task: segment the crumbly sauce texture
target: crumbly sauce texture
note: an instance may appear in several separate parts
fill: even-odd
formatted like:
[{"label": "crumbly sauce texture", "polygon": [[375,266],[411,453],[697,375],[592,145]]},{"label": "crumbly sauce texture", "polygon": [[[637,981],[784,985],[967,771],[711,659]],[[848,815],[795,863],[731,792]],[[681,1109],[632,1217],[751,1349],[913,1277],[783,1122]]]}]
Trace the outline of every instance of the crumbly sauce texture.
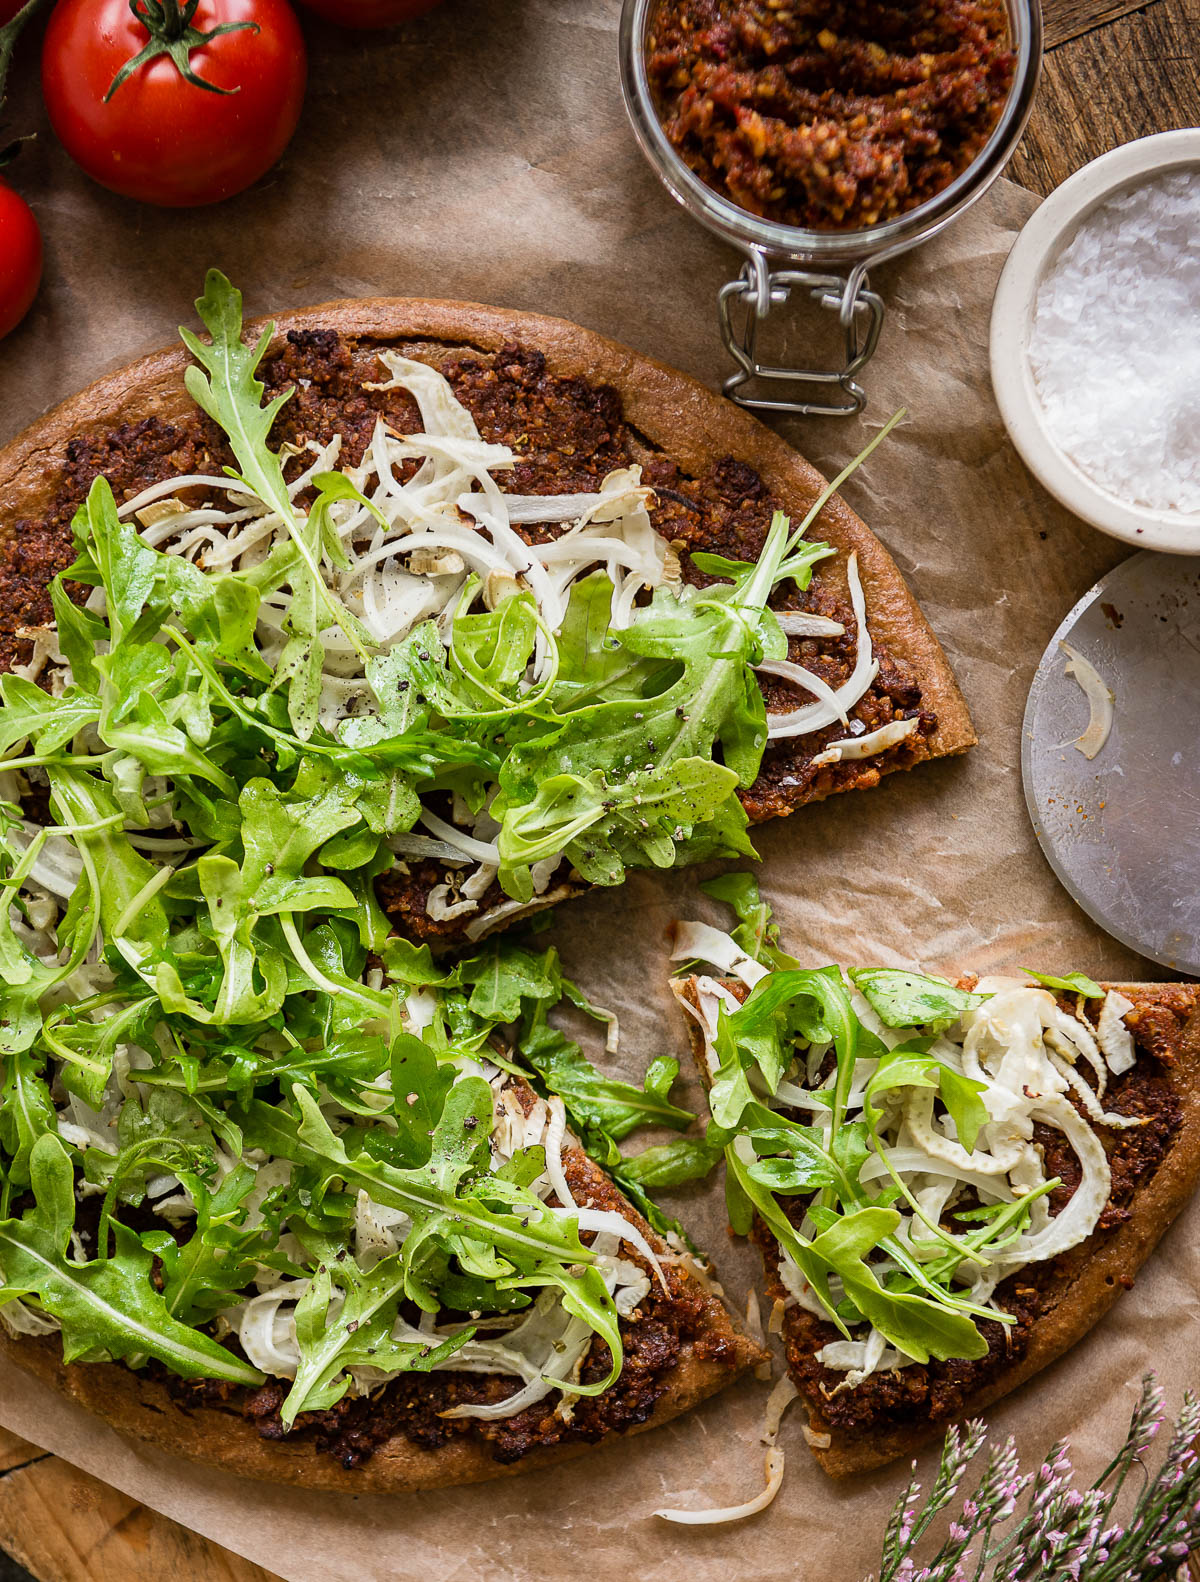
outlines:
[{"label": "crumbly sauce texture", "polygon": [[[1168,1154],[1180,1123],[1181,1107],[1170,1077],[1183,1029],[1200,1004],[1200,987],[1179,986],[1129,993],[1137,1008],[1126,1017],[1138,1049],[1138,1061],[1129,1071],[1110,1080],[1104,1103],[1111,1110],[1148,1117],[1146,1126],[1117,1131],[1097,1128],[1109,1159],[1113,1182],[1109,1201],[1092,1236],[1059,1258],[1018,1271],[996,1288],[996,1302],[1016,1320],[1011,1326],[982,1321],[979,1326],[990,1347],[986,1356],[976,1360],[935,1361],[871,1375],[852,1390],[837,1390],[846,1375],[818,1364],[814,1353],[840,1336],[833,1326],[794,1304],[784,1312],[783,1335],[789,1372],[804,1396],[815,1424],[851,1441],[909,1425],[943,1424],[952,1420],[1003,1371],[1018,1365],[1027,1353],[1036,1323],[1052,1316],[1090,1260],[1131,1216],[1138,1191],[1147,1185]],[[1057,1215],[1073,1195],[1081,1179],[1078,1160],[1061,1132],[1037,1123],[1033,1140],[1044,1149],[1046,1172],[1063,1180],[1048,1201]],[[764,1257],[769,1301],[788,1298],[778,1274],[778,1244],[760,1220],[751,1232]],[[803,1217],[804,1199],[784,1200],[796,1224]]]},{"label": "crumbly sauce texture", "polygon": [[752,214],[804,229],[859,229],[893,219],[935,196],[972,163],[993,131],[1011,87],[1014,64],[1003,0],[923,0],[911,5],[888,5],[869,0],[659,0],[647,44],[647,68],[662,124],[677,153],[710,187]]},{"label": "crumbly sauce texture", "polygon": [[[658,495],[654,526],[680,547],[685,577],[698,584],[707,581],[689,562],[689,547],[751,561],[758,556],[777,502],[755,470],[733,457],[718,458],[702,476],[691,476],[642,440],[625,420],[619,393],[611,387],[553,375],[540,351],[512,344],[491,355],[416,344],[404,350],[440,366],[486,439],[512,447],[517,465],[497,481],[508,493],[552,493],[594,490],[609,471],[638,462]],[[167,477],[217,471],[233,461],[221,431],[198,410],[176,424],[153,418],[70,439],[61,458],[50,509],[39,521],[18,521],[0,540],[0,671],[29,657],[19,631],[53,619],[46,586],[73,561],[70,521],[96,475],[108,477],[118,502]],[[276,419],[272,441],[297,445],[343,437],[340,465],[358,464],[380,415],[400,434],[420,428],[417,408],[405,391],[368,389],[388,377],[372,344],[325,330],[291,331],[280,351],[265,362],[261,372],[269,397],[289,389],[293,392]],[[783,815],[835,792],[874,785],[888,770],[907,768],[929,757],[928,740],[938,724],[906,664],[875,643],[880,675],[850,714],[856,736],[898,719],[918,717],[919,727],[900,745],[867,759],[814,767],[812,760],[829,742],[847,734],[841,724],[768,746],[756,782],[740,794],[752,822]],[[818,565],[809,590],[800,594],[790,582],[774,602],[780,607],[827,615],[846,626],[843,637],[789,640],[789,656],[835,688],[849,678],[858,640],[853,613],[832,573]],[[447,947],[462,939],[470,918],[435,921],[424,911],[427,892],[448,877],[440,865],[425,863],[393,870],[379,881],[380,899],[397,927],[409,936]],[[763,678],[768,709],[781,712],[809,701],[808,693]],[[481,912],[505,899],[495,885],[480,901]],[[531,539],[556,529],[519,529]],[[808,536],[820,538],[819,519]]]}]

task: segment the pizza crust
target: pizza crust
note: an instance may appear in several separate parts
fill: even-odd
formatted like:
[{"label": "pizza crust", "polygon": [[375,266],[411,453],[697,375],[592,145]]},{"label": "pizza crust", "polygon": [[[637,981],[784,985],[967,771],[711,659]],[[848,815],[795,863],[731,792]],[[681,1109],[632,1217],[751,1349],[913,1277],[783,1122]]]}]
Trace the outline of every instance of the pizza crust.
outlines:
[{"label": "pizza crust", "polygon": [[[736,1368],[698,1358],[691,1347],[685,1352],[647,1421],[625,1434],[613,1433],[594,1445],[583,1441],[533,1451],[513,1463],[496,1462],[485,1440],[458,1438],[437,1449],[425,1450],[399,1435],[382,1444],[367,1463],[347,1470],[307,1439],[269,1441],[233,1409],[182,1406],[163,1383],[112,1363],[63,1365],[58,1336],[16,1340],[0,1332],[0,1354],[123,1433],[176,1456],[213,1466],[237,1476],[336,1492],[392,1494],[481,1482],[550,1466],[670,1421],[726,1386],[744,1370],[767,1359],[745,1335],[735,1335],[740,1357]],[[724,1327],[714,1320],[713,1331]]]},{"label": "pizza crust", "polygon": [[[829,1446],[809,1445],[822,1469],[836,1479],[871,1471],[941,1438],[951,1421],[975,1417],[1063,1355],[1096,1325],[1132,1280],[1200,1182],[1200,1008],[1198,1004],[1182,1031],[1172,1070],[1172,1085],[1181,1106],[1181,1123],[1169,1150],[1148,1182],[1134,1194],[1130,1219],[1108,1235],[1100,1248],[1089,1250],[1071,1284],[1069,1306],[1061,1304],[1031,1325],[1028,1349],[1020,1362],[999,1371],[984,1388],[967,1397],[956,1419],[917,1422],[866,1437],[846,1435],[822,1419],[806,1396],[802,1397],[813,1433],[830,1436]],[[1179,985],[1156,983],[1102,984],[1145,1003]],[[702,1034],[690,1014],[686,1019],[692,1053],[703,1079],[708,1077]],[[670,986],[681,1004],[688,996],[692,979],[675,979]]]}]

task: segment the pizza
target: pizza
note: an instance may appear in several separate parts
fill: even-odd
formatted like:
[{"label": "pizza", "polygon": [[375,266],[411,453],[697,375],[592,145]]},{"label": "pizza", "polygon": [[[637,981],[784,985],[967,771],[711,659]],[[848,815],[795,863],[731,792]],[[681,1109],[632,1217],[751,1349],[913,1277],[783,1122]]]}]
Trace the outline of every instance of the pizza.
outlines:
[{"label": "pizza", "polygon": [[790,1380],[808,1412],[805,1438],[820,1466],[835,1477],[864,1472],[906,1454],[1015,1389],[1087,1334],[1132,1280],[1200,1178],[1200,985],[1187,983],[1098,984],[1083,975],[964,976],[955,983],[893,968],[802,969],[772,943],[756,899],[733,936],[697,923],[678,928],[675,957],[713,967],[673,981],[712,1106],[709,1135],[694,1148],[725,1159],[732,1215],[762,1252],[773,1331],[782,1337]]},{"label": "pizza", "polygon": [[937,643],[881,544],[781,441],[684,378],[570,325],[491,309],[413,301],[336,304],[245,330],[238,293],[213,273],[198,306],[207,334],[100,381],[0,452],[0,859],[6,896],[0,923],[0,1323],[6,1353],[121,1428],[165,1448],[258,1476],[361,1491],[435,1487],[526,1469],[667,1420],[766,1359],[720,1302],[703,1262],[625,1170],[619,1144],[638,1123],[689,1124],[670,1096],[676,1063],[657,1061],[641,1088],[600,1073],[562,1029],[563,1014],[607,1016],[562,977],[555,953],[497,932],[589,885],[619,883],[628,869],[751,852],[750,824],[971,745],[971,722]]}]

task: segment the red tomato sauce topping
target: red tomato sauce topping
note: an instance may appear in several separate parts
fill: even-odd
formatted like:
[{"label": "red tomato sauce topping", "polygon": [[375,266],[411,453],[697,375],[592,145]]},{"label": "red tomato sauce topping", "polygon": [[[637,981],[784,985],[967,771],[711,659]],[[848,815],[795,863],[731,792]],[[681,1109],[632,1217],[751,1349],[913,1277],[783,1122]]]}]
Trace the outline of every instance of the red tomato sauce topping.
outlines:
[{"label": "red tomato sauce topping", "polygon": [[937,194],[974,161],[996,125],[1012,83],[1014,64],[1004,0],[923,0],[890,6],[867,0],[659,0],[647,38],[647,65],[661,123],[679,155],[710,187],[752,214],[804,229],[845,230],[874,226],[913,209]]}]

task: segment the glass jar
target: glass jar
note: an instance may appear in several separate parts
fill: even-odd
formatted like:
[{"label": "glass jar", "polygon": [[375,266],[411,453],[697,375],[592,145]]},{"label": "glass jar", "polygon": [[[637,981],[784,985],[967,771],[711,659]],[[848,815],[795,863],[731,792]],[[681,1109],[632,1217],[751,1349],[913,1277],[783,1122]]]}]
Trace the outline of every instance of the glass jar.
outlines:
[{"label": "glass jar", "polygon": [[[995,129],[975,160],[941,191],[921,205],[892,220],[856,230],[806,230],[753,215],[708,186],[677,154],[659,120],[646,68],[646,37],[657,0],[623,0],[620,39],[623,96],[639,146],[669,193],[699,222],[745,255],[741,273],[719,290],[718,305],[721,336],[737,367],[724,381],[724,392],[738,404],[759,412],[849,417],[862,410],[867,397],[856,377],[876,350],[884,316],[884,302],[868,285],[868,270],[928,240],[970,207],[996,180],[1014,152],[1031,112],[1040,69],[1043,36],[1040,0],[1006,0],[1015,65],[1013,82]],[[795,288],[804,289],[819,306],[838,314],[846,355],[840,369],[816,369],[774,365],[760,360],[757,351],[758,330],[773,308],[783,305]],[[756,395],[748,388],[757,380],[768,390],[791,386],[796,394]]]}]

